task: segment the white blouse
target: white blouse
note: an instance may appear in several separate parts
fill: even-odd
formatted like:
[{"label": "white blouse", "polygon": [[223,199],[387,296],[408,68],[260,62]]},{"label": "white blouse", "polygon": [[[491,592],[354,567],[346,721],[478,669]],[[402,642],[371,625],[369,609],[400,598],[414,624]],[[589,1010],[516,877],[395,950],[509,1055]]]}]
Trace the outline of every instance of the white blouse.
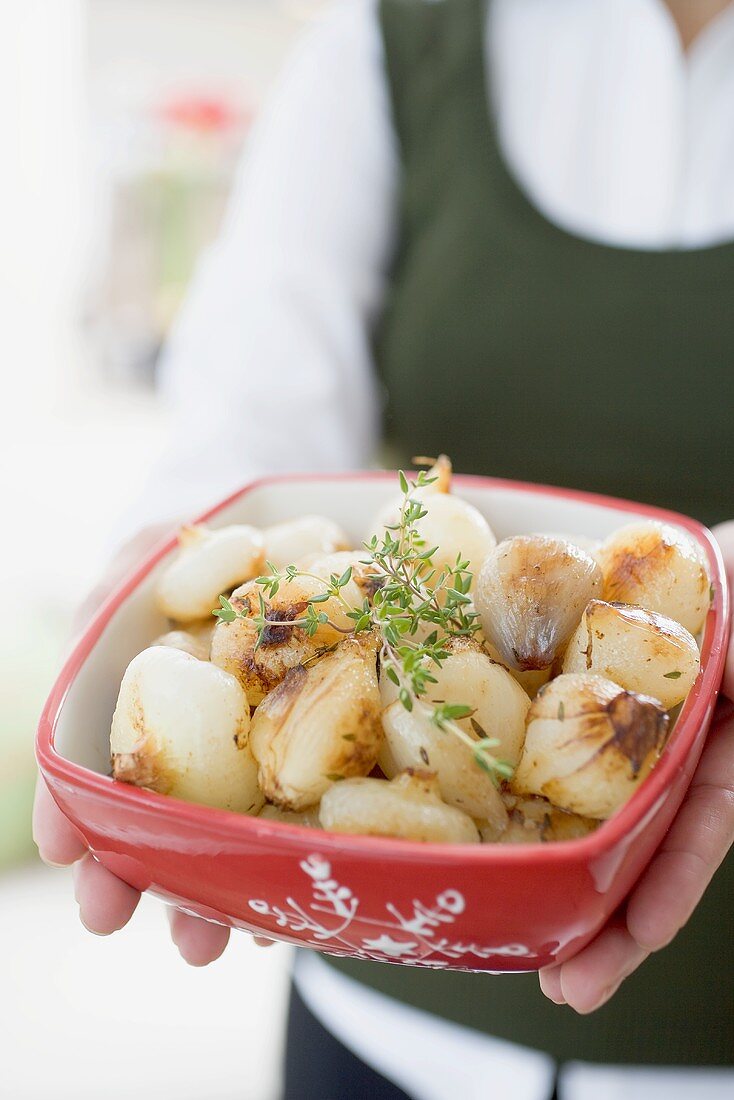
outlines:
[{"label": "white blouse", "polygon": [[[379,428],[379,398],[370,351],[370,333],[384,298],[395,239],[399,166],[375,0],[344,0],[300,46],[248,146],[223,232],[202,263],[165,355],[162,386],[174,412],[174,437],[165,461],[151,476],[150,490],[135,515],[139,522],[192,513],[259,472],[361,467],[371,462]],[[614,245],[666,249],[702,246],[734,238],[734,7],[730,7],[684,54],[669,12],[659,0],[493,0],[488,14],[487,66],[504,156],[528,196],[546,216],[573,232]],[[375,1011],[375,995],[310,957],[300,962],[299,987],[314,1011],[360,1056],[394,1079],[417,1100],[483,1096],[481,1081],[506,1081],[517,1100],[546,1100],[554,1072],[550,1059],[476,1034],[389,1002]],[[732,1075],[664,1074],[575,1066],[560,1083],[566,1098],[662,1096],[722,1097],[732,1086]],[[432,1050],[431,1072],[423,1075],[404,1054],[404,1036],[419,1028],[422,1050]],[[456,1065],[466,1069],[457,1088]]]},{"label": "white blouse", "polygon": [[[361,467],[371,462],[379,429],[380,403],[371,360],[370,332],[382,305],[395,238],[399,166],[375,0],[342,0],[301,44],[249,142],[221,236],[203,259],[163,361],[162,388],[174,415],[171,444],[134,516],[142,522],[159,519],[164,498],[168,516],[192,512],[258,472]],[[683,54],[672,19],[662,0],[496,0],[490,5],[487,62],[501,143],[509,166],[532,201],[550,218],[578,233],[613,244],[663,249],[711,244],[734,236],[734,8],[730,8]]]}]

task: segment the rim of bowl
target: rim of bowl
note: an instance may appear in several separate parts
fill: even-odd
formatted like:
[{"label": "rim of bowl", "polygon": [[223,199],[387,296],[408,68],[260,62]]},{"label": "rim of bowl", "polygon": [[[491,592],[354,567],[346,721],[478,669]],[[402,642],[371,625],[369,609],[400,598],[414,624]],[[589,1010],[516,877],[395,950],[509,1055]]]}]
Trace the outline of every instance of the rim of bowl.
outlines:
[{"label": "rim of bowl", "polygon": [[[506,490],[590,504],[675,525],[689,532],[706,551],[715,593],[705,626],[701,654],[701,671],[682,708],[672,734],[652,772],[619,811],[584,838],[547,843],[457,845],[418,842],[394,838],[332,833],[192,803],[122,783],[64,758],[55,748],[56,727],[68,692],[111,617],[152,570],[177,544],[178,525],[141,560],[107,597],[78,638],[52,688],[41,715],[36,736],[36,756],[41,772],[66,786],[170,818],[219,836],[282,840],[300,855],[315,847],[343,856],[350,854],[382,860],[391,852],[401,861],[484,865],[496,861],[512,865],[590,860],[614,848],[647,815],[685,763],[700,728],[715,704],[723,675],[731,613],[728,582],[720,549],[710,530],[691,517],[654,506],[579,490],[485,476],[458,474],[453,484]],[[267,476],[249,482],[192,521],[203,524],[250,493],[283,483],[393,481],[396,472],[383,470],[337,473],[301,473]]]}]

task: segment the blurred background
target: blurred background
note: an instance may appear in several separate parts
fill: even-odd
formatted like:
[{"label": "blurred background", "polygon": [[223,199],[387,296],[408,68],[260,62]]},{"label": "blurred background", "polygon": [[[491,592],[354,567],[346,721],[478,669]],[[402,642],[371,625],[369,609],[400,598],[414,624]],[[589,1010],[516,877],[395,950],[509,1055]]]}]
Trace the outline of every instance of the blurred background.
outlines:
[{"label": "blurred background", "polygon": [[0,476],[5,523],[0,552],[0,649],[3,671],[0,711],[0,1095],[21,1098],[236,1097],[266,1100],[276,1096],[288,956],[283,947],[261,952],[239,935],[224,961],[203,972],[188,971],[166,938],[162,908],[147,898],[129,929],[109,940],[95,940],[78,925],[69,873],[41,868],[31,843],[30,816],[34,771],[32,740],[38,713],[68,643],[75,608],[103,570],[121,514],[133,505],[167,427],[154,390],[157,357],[200,252],[216,233],[235,166],[252,124],[294,40],[329,0],[17,0],[5,5],[0,50],[0,123],[6,150],[0,186],[3,386]]}]

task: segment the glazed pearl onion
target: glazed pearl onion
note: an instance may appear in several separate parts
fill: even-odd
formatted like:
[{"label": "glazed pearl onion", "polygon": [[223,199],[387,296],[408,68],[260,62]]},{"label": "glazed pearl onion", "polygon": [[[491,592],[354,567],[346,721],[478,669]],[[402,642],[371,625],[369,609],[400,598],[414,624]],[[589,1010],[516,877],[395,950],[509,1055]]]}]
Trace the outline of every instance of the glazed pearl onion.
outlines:
[{"label": "glazed pearl onion", "polygon": [[468,562],[468,571],[473,575],[472,588],[476,583],[476,576],[487,556],[496,545],[496,539],[487,521],[475,507],[455,495],[436,495],[424,502],[428,513],[416,522],[416,530],[428,549],[437,548],[431,560],[431,567],[435,572],[435,576],[427,582],[429,587],[437,581],[441,572],[445,567],[454,568],[459,557]]},{"label": "glazed pearl onion", "polygon": [[[365,565],[366,555],[364,550],[342,552],[311,558],[303,565],[304,569],[328,582],[333,575],[340,579],[350,567],[352,571],[351,580],[341,588],[341,597],[353,608],[362,607],[365,598],[372,599],[380,581],[380,575],[375,565]],[[331,619],[341,627],[351,627],[353,621],[349,619],[346,608],[340,603],[335,603],[330,612]]]},{"label": "glazed pearl onion", "polygon": [[628,692],[609,680],[590,674],[566,674],[558,677],[543,688],[531,705],[523,754],[512,781],[512,792],[521,795],[542,795],[559,808],[591,818],[606,819],[627,800],[654,766],[668,730],[668,716],[656,700]]},{"label": "glazed pearl onion", "polygon": [[629,524],[614,533],[597,549],[595,555],[602,569],[604,580],[603,600],[610,602],[633,604],[669,617],[679,623],[692,634],[697,634],[703,626],[710,604],[710,580],[707,562],[703,549],[695,540],[677,527],[652,521]]},{"label": "glazed pearl onion", "polygon": [[458,809],[448,806],[441,800],[438,782],[430,772],[410,773],[406,771],[390,782],[371,778],[351,779],[330,788],[322,798],[319,817],[323,828],[332,832],[401,838],[421,842],[456,843],[479,843],[478,830],[472,819]]},{"label": "glazed pearl onion", "polygon": [[569,542],[594,557],[597,549],[600,545],[600,540],[576,533],[560,532],[552,531],[554,532],[543,531],[543,535],[565,542]]},{"label": "glazed pearl onion", "polygon": [[[421,502],[428,514],[416,522],[416,529],[428,548],[438,547],[431,563],[436,572],[435,581],[444,567],[455,567],[458,555],[469,562],[469,571],[476,574],[485,556],[496,543],[496,539],[487,521],[475,507],[450,493],[452,472],[450,461],[442,456],[428,473],[433,483],[411,491],[410,498]],[[388,526],[398,522],[403,498],[397,496],[382,510],[371,527],[370,534],[382,539]]]},{"label": "glazed pearl onion", "polygon": [[484,842],[498,841],[504,844],[531,843],[546,842],[579,838],[587,835],[597,827],[598,822],[592,819],[565,812],[552,805],[547,799],[535,796],[523,798],[505,794],[504,798],[509,814],[509,819],[506,829],[498,836],[483,823],[479,824],[480,836]]},{"label": "glazed pearl onion", "polygon": [[267,802],[258,816],[262,820],[275,821],[286,824],[318,829],[321,828],[317,806],[300,812],[285,810]]},{"label": "glazed pearl onion", "polygon": [[219,596],[262,572],[265,559],[262,536],[255,528],[239,525],[212,531],[202,526],[183,527],[179,537],[180,551],[160,577],[157,588],[157,601],[159,609],[169,618],[185,623],[206,618],[217,605]]},{"label": "glazed pearl onion", "polygon": [[592,600],[588,606],[566,652],[562,669],[566,673],[590,672],[606,677],[627,690],[651,696],[660,701],[667,711],[685,699],[696,679],[700,666],[699,649],[693,636],[678,623],[664,616],[631,605],[613,604]]},{"label": "glazed pearl onion", "polygon": [[[384,675],[380,683],[386,744],[378,762],[388,778],[406,769],[427,769],[436,773],[442,798],[471,816],[505,824],[506,814],[499,793],[490,775],[478,766],[471,748],[451,732],[439,729],[421,705],[408,712],[398,698],[398,688]],[[473,717],[458,720],[457,724],[474,741],[482,736],[496,738],[499,744],[491,753],[515,767],[519,759],[525,735],[525,721],[530,702],[526,694],[505,669],[495,663],[476,645],[458,639],[449,644],[451,652],[440,668],[432,666],[431,673],[436,680],[425,697],[425,705],[430,708],[439,700],[471,706]]]},{"label": "glazed pearl onion", "polygon": [[252,750],[258,762],[260,785],[269,801],[283,808],[298,811],[313,806],[333,783],[348,777],[368,774],[375,764],[382,739],[375,645],[370,638],[346,640],[332,653],[316,661],[311,666],[294,668],[258,708],[253,718],[251,732]]},{"label": "glazed pearl onion", "polygon": [[[245,617],[217,624],[211,646],[211,661],[237,678],[245,690],[252,705],[258,705],[266,695],[281,683],[287,672],[315,656],[319,650],[338,643],[345,635],[328,623],[319,626],[314,635],[309,637],[304,629],[287,625],[305,615],[308,600],[323,593],[326,587],[318,578],[297,576],[292,580],[282,582],[275,596],[265,596],[267,618],[284,625],[267,626],[261,646],[257,647],[259,632],[256,622],[260,607],[259,598],[264,589],[253,580],[233,592],[230,603],[234,609],[244,613]],[[317,607],[342,629],[351,623],[345,609],[335,596]]]},{"label": "glazed pearl onion", "polygon": [[172,648],[182,651],[201,661],[209,661],[209,643],[204,639],[198,638],[191,632],[180,630],[166,632],[152,642],[152,646],[160,646]]},{"label": "glazed pearl onion", "polygon": [[503,665],[523,671],[542,670],[550,667],[573,633],[589,600],[601,592],[602,580],[600,568],[590,555],[576,545],[554,537],[533,535],[510,538],[499,544],[486,558],[476,584],[475,603],[486,639],[499,652]]},{"label": "glazed pearl onion", "polygon": [[114,778],[196,803],[246,813],[258,813],[264,801],[257,784],[257,766],[248,745],[250,714],[247,698],[236,680],[218,668],[173,648],[151,647],[134,658],[124,675],[112,723],[110,742]]},{"label": "glazed pearl onion", "polygon": [[265,559],[281,570],[307,556],[313,554],[325,555],[350,549],[350,540],[341,527],[333,521],[321,516],[306,516],[263,529]]},{"label": "glazed pearl onion", "polygon": [[209,652],[214,631],[217,621],[210,612],[205,619],[197,621],[193,621],[186,624],[178,624],[173,620],[171,624],[171,631],[183,630],[188,634],[195,638],[197,642]]},{"label": "glazed pearl onion", "polygon": [[507,668],[512,677],[523,689],[530,699],[534,698],[542,686],[550,680],[551,669],[521,671],[505,665],[499,650],[480,633],[474,636],[493,661]]}]

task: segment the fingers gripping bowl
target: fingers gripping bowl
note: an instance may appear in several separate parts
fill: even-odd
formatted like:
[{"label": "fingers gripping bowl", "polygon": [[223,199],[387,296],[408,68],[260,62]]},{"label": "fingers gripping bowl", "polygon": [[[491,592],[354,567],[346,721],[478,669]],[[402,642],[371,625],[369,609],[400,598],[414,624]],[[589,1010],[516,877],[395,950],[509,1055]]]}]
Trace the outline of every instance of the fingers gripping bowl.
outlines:
[{"label": "fingers gripping bowl", "polygon": [[[406,761],[379,760],[386,776],[392,765],[396,777],[380,791],[382,820],[389,818],[397,799],[412,799],[410,813],[427,821],[426,842],[328,831],[345,798],[343,783],[332,784],[318,830],[314,813],[266,808],[254,817],[260,795],[251,787],[245,813],[213,808],[113,780],[109,775],[109,730],[120,684],[129,662],[169,630],[170,623],[156,608],[153,594],[176,549],[175,538],[160,548],[108,599],[82,637],[52,691],[40,723],[37,744],[39,765],[56,801],[102,864],[137,888],[147,889],[199,916],[334,954],[431,967],[494,971],[531,970],[569,956],[589,940],[625,897],[661,840],[684,795],[703,746],[723,669],[728,623],[728,594],[720,555],[709,533],[693,520],[641,506],[583,494],[480,478],[455,478],[455,491],[488,519],[496,538],[562,530],[599,542],[626,525],[651,519],[681,528],[702,548],[712,583],[712,599],[701,637],[701,667],[654,768],[626,803],[593,831],[579,836],[570,814],[555,811],[536,822],[537,799],[546,777],[530,767],[519,772],[529,796],[517,789],[518,814],[512,813],[511,832],[532,843],[477,843],[496,836],[496,824],[469,819],[451,803],[451,775],[444,776],[444,788],[431,774],[405,774]],[[201,519],[210,527],[269,527],[308,513],[324,513],[336,521],[356,546],[364,535],[365,518],[378,513],[394,493],[394,473],[283,478],[251,484]],[[232,724],[232,744],[248,724],[229,680],[206,684]],[[564,649],[554,658],[568,662],[567,677],[579,676],[580,624],[554,624]],[[592,672],[608,683],[619,675],[619,652],[601,646]],[[557,734],[560,699],[552,715],[536,714],[535,737],[548,739]],[[586,616],[613,615],[591,579]],[[359,791],[355,828],[365,828],[376,802]],[[455,843],[432,843],[434,821],[450,819]],[[545,670],[514,668],[516,678],[536,676],[535,691]],[[648,724],[651,745],[661,736],[657,712]],[[487,583],[500,584],[513,562],[496,569]],[[336,530],[329,553],[346,551]],[[558,843],[532,842],[540,836],[572,838]],[[578,813],[601,810],[582,801]],[[356,777],[357,784],[380,781]],[[620,614],[629,630],[629,614]]]}]

